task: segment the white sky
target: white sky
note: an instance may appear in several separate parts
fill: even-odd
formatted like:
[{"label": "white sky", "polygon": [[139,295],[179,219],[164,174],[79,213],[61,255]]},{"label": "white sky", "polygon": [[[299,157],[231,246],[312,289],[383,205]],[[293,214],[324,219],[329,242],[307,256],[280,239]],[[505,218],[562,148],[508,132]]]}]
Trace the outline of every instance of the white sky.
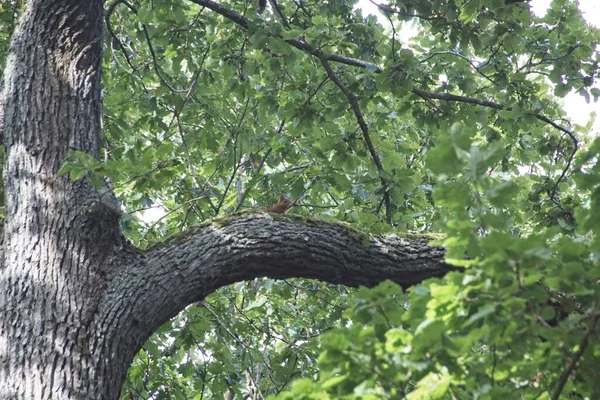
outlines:
[{"label": "white sky", "polygon": [[[585,125],[589,120],[591,113],[594,112],[600,116],[600,102],[587,104],[584,98],[574,93],[571,93],[562,100],[563,108],[572,121],[580,125]],[[587,21],[591,24],[600,28],[600,1],[596,0],[579,0],[579,7]],[[529,4],[536,15],[544,15],[552,0],[531,0]],[[359,5],[363,10],[364,14],[380,15],[376,7],[368,0],[360,0]],[[600,117],[595,122],[593,130],[589,134],[593,136],[600,136]],[[401,40],[405,39],[408,40],[412,34],[409,29],[405,29],[400,32]],[[385,24],[385,18],[379,18]],[[402,39],[402,32],[404,32],[406,36]]]}]

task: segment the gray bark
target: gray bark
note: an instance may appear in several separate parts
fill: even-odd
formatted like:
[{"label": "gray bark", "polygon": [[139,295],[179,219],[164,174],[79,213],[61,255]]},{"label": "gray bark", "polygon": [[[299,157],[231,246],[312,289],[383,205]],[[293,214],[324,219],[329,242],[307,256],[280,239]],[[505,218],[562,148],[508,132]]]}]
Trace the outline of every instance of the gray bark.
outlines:
[{"label": "gray bark", "polygon": [[109,261],[119,237],[117,214],[103,205],[97,191],[84,180],[76,182],[57,177],[57,173],[69,150],[81,150],[97,156],[101,109],[100,84],[102,49],[102,1],[29,1],[11,43],[4,79],[4,143],[5,147],[4,180],[6,215],[4,230],[4,257],[0,278],[0,398],[83,398],[95,369],[88,342],[92,321],[106,284],[102,265]]},{"label": "gray bark", "polygon": [[56,175],[69,150],[81,150],[98,157],[101,109],[100,84],[102,45],[102,0],[30,0],[13,39],[4,78],[4,175],[6,214],[0,257],[0,399],[116,399],[131,360],[152,331],[189,304],[230,283],[265,276],[275,278],[304,277],[351,285],[372,285],[389,278],[407,287],[431,276],[441,276],[450,269],[443,264],[443,249],[428,247],[426,238],[374,238],[366,245],[361,235],[342,225],[263,214],[244,214],[204,225],[141,254],[124,241],[118,227],[119,213],[111,193],[102,195],[85,179],[75,182]]}]

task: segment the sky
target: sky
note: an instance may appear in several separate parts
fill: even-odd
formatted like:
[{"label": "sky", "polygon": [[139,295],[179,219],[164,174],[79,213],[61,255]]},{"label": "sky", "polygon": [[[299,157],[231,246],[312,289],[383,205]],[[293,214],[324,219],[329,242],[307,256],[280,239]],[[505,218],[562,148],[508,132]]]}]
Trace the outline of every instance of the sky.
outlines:
[{"label": "sky", "polygon": [[[585,125],[589,120],[590,116],[594,111],[598,116],[591,133],[588,133],[592,136],[600,136],[600,102],[587,104],[584,98],[574,93],[569,93],[562,101],[563,108],[571,120],[580,125]],[[585,19],[591,24],[600,28],[600,1],[596,0],[579,0],[579,7],[582,12]],[[544,15],[552,0],[531,0],[529,3],[533,12],[538,15]],[[368,0],[359,0],[359,7],[363,9],[363,14],[372,14],[380,16],[375,6]],[[406,37],[403,39],[408,39],[411,34],[405,28]],[[379,18],[382,22],[385,18]],[[383,0],[373,0],[379,2]],[[598,82],[595,85],[600,86]]]}]

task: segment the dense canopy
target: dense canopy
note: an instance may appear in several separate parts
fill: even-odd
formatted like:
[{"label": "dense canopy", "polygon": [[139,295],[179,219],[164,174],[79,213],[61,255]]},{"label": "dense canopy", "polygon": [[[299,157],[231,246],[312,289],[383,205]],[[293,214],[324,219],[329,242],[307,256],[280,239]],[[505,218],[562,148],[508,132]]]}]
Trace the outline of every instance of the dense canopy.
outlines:
[{"label": "dense canopy", "polygon": [[[157,330],[134,359],[121,393],[123,399],[281,398],[442,399],[547,399],[600,397],[600,345],[598,326],[600,315],[600,175],[598,131],[570,122],[559,104],[568,93],[575,93],[591,104],[599,97],[600,32],[586,23],[573,0],[554,0],[544,15],[535,15],[527,2],[502,0],[377,0],[380,16],[366,15],[354,0],[227,0],[117,0],[105,3],[102,73],[102,136],[99,155],[75,147],[61,163],[60,176],[102,187],[108,180],[120,205],[120,228],[135,247],[150,252],[212,224],[224,232],[218,243],[257,270],[262,266],[230,243],[268,238],[269,229],[286,234],[272,240],[272,256],[287,268],[302,256],[309,271],[298,275],[355,285],[377,281],[371,270],[338,279],[309,268],[320,261],[281,241],[319,241],[327,254],[327,239],[338,240],[338,228],[350,232],[347,265],[334,273],[350,273],[363,245],[391,255],[406,241],[445,247],[444,272],[398,277],[369,290],[304,279],[235,281],[205,299],[185,297],[187,308]],[[0,65],[4,71],[8,40],[25,8],[20,0],[0,2]],[[295,202],[287,215],[268,218],[289,225],[275,226],[254,215],[275,203],[283,193]],[[441,265],[442,250],[402,254],[417,267],[426,258]],[[252,276],[282,277],[266,262],[264,272]],[[160,260],[154,252],[155,269],[148,273],[159,274]],[[252,229],[241,240],[236,229]],[[446,275],[419,283],[422,277]]]}]

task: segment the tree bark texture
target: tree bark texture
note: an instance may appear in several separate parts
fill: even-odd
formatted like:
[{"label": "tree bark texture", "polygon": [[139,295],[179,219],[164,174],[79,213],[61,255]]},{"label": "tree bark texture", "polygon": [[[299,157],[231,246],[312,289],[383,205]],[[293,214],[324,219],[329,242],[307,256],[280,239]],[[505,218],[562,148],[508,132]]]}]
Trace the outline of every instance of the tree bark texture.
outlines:
[{"label": "tree bark texture", "polygon": [[95,366],[88,347],[91,323],[105,284],[102,267],[107,262],[118,237],[117,213],[105,206],[96,189],[84,180],[74,182],[56,176],[70,149],[97,155],[101,112],[100,83],[102,51],[102,24],[103,2],[98,0],[34,1],[28,2],[12,41],[5,72],[4,86],[4,143],[5,147],[4,182],[6,213],[4,229],[4,260],[1,271],[0,310],[0,398],[53,398],[84,397],[92,379]]},{"label": "tree bark texture", "polygon": [[131,248],[119,231],[119,208],[111,191],[97,189],[85,179],[74,182],[56,175],[70,150],[81,150],[98,157],[101,111],[100,84],[102,49],[102,0],[29,0],[13,39],[4,77],[4,180],[6,212],[0,261],[0,399],[117,399],[130,361],[151,333],[184,307],[233,282],[261,277],[283,278],[304,277],[355,286],[372,285],[389,278],[407,287],[431,276],[441,276],[450,269],[443,262],[444,249],[428,247],[426,238],[369,238],[340,224],[261,213],[236,215],[202,225],[143,253]]}]

